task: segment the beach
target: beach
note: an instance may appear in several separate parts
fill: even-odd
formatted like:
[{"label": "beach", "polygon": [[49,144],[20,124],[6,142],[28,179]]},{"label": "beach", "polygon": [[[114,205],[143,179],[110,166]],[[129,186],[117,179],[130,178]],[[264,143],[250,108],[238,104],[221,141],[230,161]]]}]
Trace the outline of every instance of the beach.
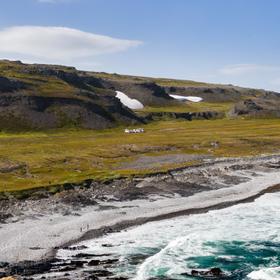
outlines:
[{"label": "beach", "polygon": [[[62,203],[54,197],[35,200],[16,202],[17,209],[13,208],[14,213],[18,212],[18,216],[14,215],[1,224],[0,235],[1,242],[0,251],[0,262],[19,263],[25,261],[41,261],[54,258],[58,249],[73,246],[80,241],[93,239],[102,235],[149,222],[181,216],[207,212],[210,210],[223,208],[244,202],[252,201],[266,192],[279,191],[280,175],[278,169],[280,165],[280,155],[254,158],[232,159],[220,159],[197,166],[173,171],[166,174],[160,174],[144,178],[135,179],[135,192],[142,190],[141,197],[129,197],[122,187],[124,183],[111,182],[107,192],[95,196],[95,203],[83,207],[72,204]],[[79,192],[93,192],[87,189]],[[153,187],[157,185],[157,192]],[[169,186],[168,191],[165,186]]]}]

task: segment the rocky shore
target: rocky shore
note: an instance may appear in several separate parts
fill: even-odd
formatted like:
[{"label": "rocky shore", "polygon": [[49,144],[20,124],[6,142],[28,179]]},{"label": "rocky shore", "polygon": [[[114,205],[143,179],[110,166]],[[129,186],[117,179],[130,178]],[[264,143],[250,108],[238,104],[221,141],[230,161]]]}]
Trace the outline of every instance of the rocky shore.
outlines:
[{"label": "rocky shore", "polygon": [[[227,207],[234,204],[252,200],[266,192],[278,191],[280,182],[280,155],[251,158],[215,159],[205,158],[204,163],[198,166],[177,170],[142,178],[121,179],[101,184],[93,182],[85,186],[80,186],[52,195],[43,191],[29,198],[20,200],[12,197],[0,201],[1,226],[0,231],[0,276],[19,276],[23,279],[119,279],[110,274],[110,266],[117,265],[118,261],[109,256],[83,255],[82,248],[76,243],[81,240],[92,239],[105,234],[152,221],[171,218],[176,216],[200,213],[219,208]],[[75,257],[69,261],[59,258],[56,254],[57,249],[74,252]]]}]

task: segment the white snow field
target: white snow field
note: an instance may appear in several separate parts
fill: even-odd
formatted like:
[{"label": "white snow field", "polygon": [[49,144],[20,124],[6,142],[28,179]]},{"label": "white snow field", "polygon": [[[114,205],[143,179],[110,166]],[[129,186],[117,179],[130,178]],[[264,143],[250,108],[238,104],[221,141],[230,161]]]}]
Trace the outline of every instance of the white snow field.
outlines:
[{"label": "white snow field", "polygon": [[175,99],[181,100],[185,100],[193,102],[199,102],[203,100],[203,98],[195,96],[186,96],[174,95],[170,94],[171,97]]},{"label": "white snow field", "polygon": [[116,96],[119,100],[120,98],[121,103],[131,109],[143,109],[144,107],[144,106],[141,102],[136,99],[132,99],[125,94],[125,93],[118,91],[116,91],[117,95]]}]

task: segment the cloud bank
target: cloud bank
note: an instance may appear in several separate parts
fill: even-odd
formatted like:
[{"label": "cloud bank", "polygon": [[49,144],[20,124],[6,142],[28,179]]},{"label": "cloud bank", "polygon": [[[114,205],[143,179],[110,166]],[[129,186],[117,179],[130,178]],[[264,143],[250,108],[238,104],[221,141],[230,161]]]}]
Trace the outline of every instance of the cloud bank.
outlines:
[{"label": "cloud bank", "polygon": [[81,31],[81,30],[64,27],[23,26],[16,26],[0,30],[0,56],[8,58],[27,60],[37,62],[51,63],[55,62],[64,63],[70,63],[75,60],[86,61],[94,56],[125,51],[133,47],[139,46],[142,42],[133,40],[128,40],[118,39],[110,37]]}]

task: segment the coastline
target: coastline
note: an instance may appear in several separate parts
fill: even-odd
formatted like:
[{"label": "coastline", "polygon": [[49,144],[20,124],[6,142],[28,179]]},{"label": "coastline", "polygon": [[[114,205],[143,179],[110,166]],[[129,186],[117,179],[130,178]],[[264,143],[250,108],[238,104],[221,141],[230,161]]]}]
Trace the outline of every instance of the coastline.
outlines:
[{"label": "coastline", "polygon": [[[57,249],[64,247],[71,246],[81,241],[96,238],[104,234],[143,224],[148,222],[171,218],[183,215],[191,215],[210,211],[211,210],[224,208],[235,204],[249,202],[268,192],[280,191],[280,172],[274,169],[270,170],[266,173],[262,170],[256,171],[254,167],[249,173],[256,173],[250,177],[250,180],[236,184],[225,186],[216,189],[197,192],[188,196],[182,196],[176,195],[170,196],[158,195],[152,194],[145,199],[141,199],[122,201],[104,201],[100,202],[96,205],[83,208],[76,213],[78,214],[64,216],[60,214],[46,215],[35,217],[31,216],[19,221],[3,224],[0,230],[1,245],[0,248],[0,261],[12,263],[16,263],[24,261],[39,261],[49,259],[54,257]],[[177,171],[181,177],[187,175],[183,172],[189,172],[193,173],[193,171],[188,169],[188,171]],[[278,162],[280,156],[276,156],[275,162]],[[89,224],[89,230],[83,229]],[[221,168],[220,162],[215,166]],[[180,176],[174,172],[173,177]],[[239,177],[241,175],[240,170],[238,170]],[[82,232],[79,230],[83,228]]]},{"label": "coastline", "polygon": [[[183,216],[193,215],[206,213],[213,210],[217,210],[227,208],[239,204],[253,202],[258,198],[268,193],[280,192],[280,183],[267,188],[254,195],[239,200],[227,201],[223,202],[202,208],[194,208],[182,210],[175,212],[171,212],[157,216],[147,217],[138,218],[134,220],[125,220],[119,223],[115,224],[111,226],[107,226],[93,230],[87,231],[80,239],[70,241],[62,245],[61,247],[68,247],[78,243],[84,241],[97,238],[102,236],[108,233],[112,233],[117,232],[133,227],[142,225],[151,222],[159,221],[178,217]],[[57,253],[57,249],[53,251]]]}]

